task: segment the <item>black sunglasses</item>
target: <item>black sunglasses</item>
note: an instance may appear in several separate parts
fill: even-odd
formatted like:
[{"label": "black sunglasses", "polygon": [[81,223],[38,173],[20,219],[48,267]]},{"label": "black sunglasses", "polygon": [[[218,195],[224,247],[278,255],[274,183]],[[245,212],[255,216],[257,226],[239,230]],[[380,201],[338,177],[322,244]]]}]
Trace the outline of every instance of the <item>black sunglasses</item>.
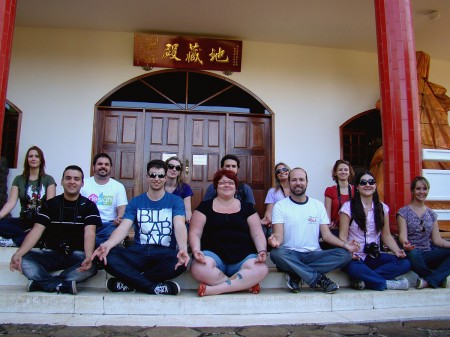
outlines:
[{"label": "black sunglasses", "polygon": [[154,173],[150,173],[148,176],[153,179],[157,177],[160,179],[163,179],[166,175],[163,173],[158,173],[160,174]]},{"label": "black sunglasses", "polygon": [[169,164],[167,165],[169,169],[175,169],[177,171],[181,171],[182,167],[180,165],[176,165],[176,166],[172,164]]},{"label": "black sunglasses", "polygon": [[280,174],[282,172],[287,172],[289,171],[288,168],[284,167],[282,168],[276,169],[275,172],[276,174]]},{"label": "black sunglasses", "polygon": [[376,181],[374,179],[370,179],[366,180],[367,179],[362,179],[359,181],[359,185],[362,186],[366,186],[367,184],[367,183],[372,186],[376,184]]},{"label": "black sunglasses", "polygon": [[426,229],[425,229],[424,225],[424,221],[422,220],[420,220],[420,224],[422,227],[420,231],[423,233],[423,231],[424,233]]}]

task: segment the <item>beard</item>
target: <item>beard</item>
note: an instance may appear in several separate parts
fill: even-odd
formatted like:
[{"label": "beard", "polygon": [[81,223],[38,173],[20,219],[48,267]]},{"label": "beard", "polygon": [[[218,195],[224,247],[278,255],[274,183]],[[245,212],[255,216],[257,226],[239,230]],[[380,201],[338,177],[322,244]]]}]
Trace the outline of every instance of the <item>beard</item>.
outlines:
[{"label": "beard", "polygon": [[298,188],[290,188],[291,194],[292,194],[298,197],[303,196],[306,192],[306,188],[300,187]]}]

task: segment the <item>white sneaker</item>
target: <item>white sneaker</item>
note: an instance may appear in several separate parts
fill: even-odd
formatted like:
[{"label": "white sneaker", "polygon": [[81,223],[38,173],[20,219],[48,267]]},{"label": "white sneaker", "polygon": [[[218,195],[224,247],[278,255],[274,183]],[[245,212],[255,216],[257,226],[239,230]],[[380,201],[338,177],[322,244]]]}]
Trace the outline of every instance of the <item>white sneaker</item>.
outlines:
[{"label": "white sneaker", "polygon": [[409,286],[409,281],[405,278],[403,276],[403,278],[396,280],[388,280],[386,281],[388,290],[408,290],[410,285]]}]

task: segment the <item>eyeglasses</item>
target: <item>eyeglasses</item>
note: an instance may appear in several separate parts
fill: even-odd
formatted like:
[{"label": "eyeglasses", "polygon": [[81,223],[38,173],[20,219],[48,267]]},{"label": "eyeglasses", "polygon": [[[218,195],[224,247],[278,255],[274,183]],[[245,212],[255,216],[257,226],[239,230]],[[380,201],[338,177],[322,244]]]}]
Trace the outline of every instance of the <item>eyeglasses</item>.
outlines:
[{"label": "eyeglasses", "polygon": [[157,177],[160,179],[166,178],[164,177],[167,176],[163,173],[158,173],[160,174],[155,173],[151,173],[147,175],[149,176],[149,177],[153,179]]},{"label": "eyeglasses", "polygon": [[167,165],[169,169],[175,169],[177,171],[181,171],[181,169],[182,169],[180,165],[176,165],[176,166],[172,164],[169,164]]},{"label": "eyeglasses", "polygon": [[284,173],[289,171],[289,169],[285,167],[277,169],[275,171],[276,174],[279,174],[283,172]]},{"label": "eyeglasses", "polygon": [[220,181],[219,180],[218,185],[222,186],[229,185],[235,185],[235,182],[233,181]]},{"label": "eyeglasses", "polygon": [[374,179],[370,179],[366,180],[367,179],[362,179],[359,181],[359,185],[362,186],[366,186],[367,184],[367,183],[372,186],[376,184],[376,181]]}]

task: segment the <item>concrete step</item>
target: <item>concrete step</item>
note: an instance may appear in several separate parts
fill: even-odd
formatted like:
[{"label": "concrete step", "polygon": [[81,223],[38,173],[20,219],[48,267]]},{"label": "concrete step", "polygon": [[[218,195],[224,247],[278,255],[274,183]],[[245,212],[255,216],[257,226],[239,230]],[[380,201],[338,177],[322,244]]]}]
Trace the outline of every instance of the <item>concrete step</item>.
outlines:
[{"label": "concrete step", "polygon": [[94,288],[79,288],[79,292],[76,296],[72,295],[40,292],[27,293],[21,286],[0,286],[0,313],[70,314],[117,315],[235,315],[326,312],[419,307],[426,311],[426,306],[447,305],[450,301],[450,289],[426,289],[420,290],[412,289],[405,291],[385,291],[381,292],[368,290],[357,291],[349,288],[343,288],[331,295],[317,290],[305,289],[296,294],[291,293],[286,289],[262,289],[261,293],[257,295],[245,292],[202,297],[198,297],[195,290],[184,290],[177,296],[158,296],[139,293],[112,293]]}]

